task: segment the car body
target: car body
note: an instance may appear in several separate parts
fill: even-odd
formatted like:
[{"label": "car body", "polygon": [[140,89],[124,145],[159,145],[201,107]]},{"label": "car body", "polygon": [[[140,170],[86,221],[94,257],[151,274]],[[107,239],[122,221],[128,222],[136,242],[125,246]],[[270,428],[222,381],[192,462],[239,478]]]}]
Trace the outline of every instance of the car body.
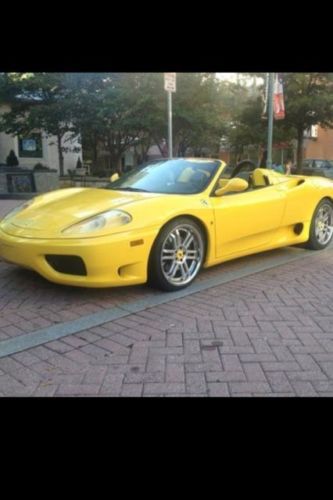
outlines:
[{"label": "car body", "polygon": [[[190,284],[202,266],[208,267],[249,254],[309,241],[316,206],[326,199],[329,207],[333,200],[333,182],[319,177],[287,176],[270,170],[255,168],[247,180],[236,177],[229,179],[224,176],[226,165],[222,160],[186,159],[163,160],[157,164],[135,169],[108,186],[101,188],[68,188],[41,195],[8,214],[0,223],[0,256],[7,261],[36,271],[50,281],[62,284],[89,287],[104,287],[143,284],[154,274],[160,288],[173,290]],[[333,215],[330,214],[324,225],[330,241]]]},{"label": "car body", "polygon": [[302,166],[299,172],[300,174],[310,176],[320,176],[329,178],[333,178],[333,160],[315,159],[307,159],[303,161]]}]

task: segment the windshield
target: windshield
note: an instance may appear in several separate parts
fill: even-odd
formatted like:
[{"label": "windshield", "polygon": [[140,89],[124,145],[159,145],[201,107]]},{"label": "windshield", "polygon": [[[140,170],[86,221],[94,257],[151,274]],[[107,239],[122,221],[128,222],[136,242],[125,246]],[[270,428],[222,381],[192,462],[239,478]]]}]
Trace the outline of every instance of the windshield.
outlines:
[{"label": "windshield", "polygon": [[175,159],[173,160],[161,160],[160,162],[142,167],[138,167],[126,174],[116,181],[108,185],[106,189],[119,190],[171,194],[194,194],[202,192],[208,186],[221,164],[221,161],[198,159]]}]

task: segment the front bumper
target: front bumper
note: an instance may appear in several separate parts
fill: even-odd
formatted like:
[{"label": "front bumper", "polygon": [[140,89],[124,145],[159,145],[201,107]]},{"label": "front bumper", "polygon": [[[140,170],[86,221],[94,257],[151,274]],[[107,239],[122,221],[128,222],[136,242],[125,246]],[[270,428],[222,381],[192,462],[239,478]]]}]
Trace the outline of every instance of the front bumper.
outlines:
[{"label": "front bumper", "polygon": [[[86,287],[102,287],[121,286],[145,283],[147,279],[148,260],[151,248],[158,233],[158,228],[152,228],[139,232],[127,232],[101,237],[78,239],[37,239],[12,236],[0,229],[0,257],[11,263],[34,270],[48,280],[56,283]],[[65,273],[56,271],[48,262],[45,255],[55,255],[78,256],[83,260],[87,272],[86,276]]]}]

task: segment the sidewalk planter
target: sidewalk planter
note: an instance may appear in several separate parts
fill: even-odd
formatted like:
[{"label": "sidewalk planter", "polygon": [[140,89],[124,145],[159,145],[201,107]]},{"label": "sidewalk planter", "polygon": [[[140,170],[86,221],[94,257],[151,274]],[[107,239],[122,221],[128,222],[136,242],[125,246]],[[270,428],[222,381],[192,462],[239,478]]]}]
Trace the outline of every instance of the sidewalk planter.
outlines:
[{"label": "sidewalk planter", "polygon": [[34,194],[48,192],[59,188],[59,177],[57,172],[34,172],[30,170],[16,170],[3,170],[0,174],[0,197],[4,198],[17,197],[30,197]]},{"label": "sidewalk planter", "polygon": [[33,174],[35,182],[36,192],[46,192],[58,189],[59,187],[59,176],[57,172],[34,172]]},{"label": "sidewalk planter", "polygon": [[110,177],[103,177],[81,176],[76,176],[66,176],[60,177],[59,181],[60,185],[60,188],[69,187],[88,187],[97,188],[107,186],[110,182]]}]

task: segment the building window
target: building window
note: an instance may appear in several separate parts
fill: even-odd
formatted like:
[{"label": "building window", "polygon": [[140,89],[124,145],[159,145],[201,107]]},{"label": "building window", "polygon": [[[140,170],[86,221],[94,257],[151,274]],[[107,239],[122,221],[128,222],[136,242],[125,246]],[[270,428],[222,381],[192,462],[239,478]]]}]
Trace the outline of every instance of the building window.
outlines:
[{"label": "building window", "polygon": [[19,157],[24,158],[43,158],[42,138],[40,133],[35,133],[28,136],[22,136],[18,138],[19,150]]},{"label": "building window", "polygon": [[318,125],[314,125],[304,131],[304,138],[317,139],[318,137]]}]

